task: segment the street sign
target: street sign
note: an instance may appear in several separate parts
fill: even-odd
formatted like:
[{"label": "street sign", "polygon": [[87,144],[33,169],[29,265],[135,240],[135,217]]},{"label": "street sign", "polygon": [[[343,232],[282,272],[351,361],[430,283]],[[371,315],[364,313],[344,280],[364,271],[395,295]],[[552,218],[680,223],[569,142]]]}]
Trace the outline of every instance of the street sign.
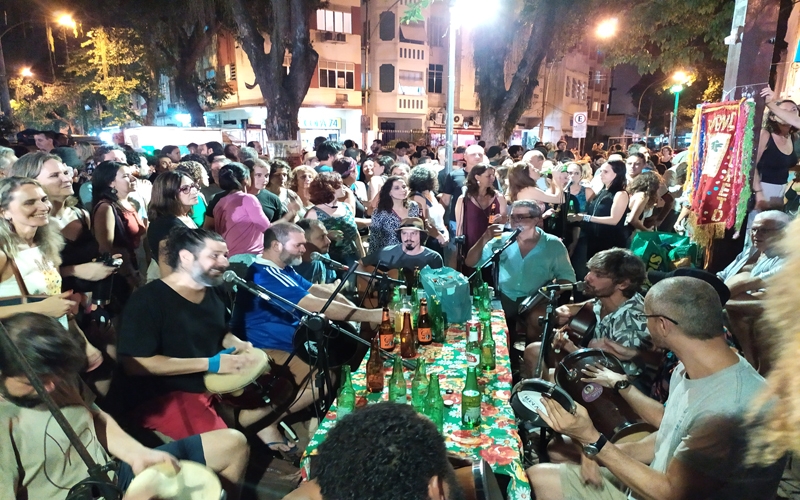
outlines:
[{"label": "street sign", "polygon": [[586,138],[587,130],[587,121],[588,117],[586,112],[576,112],[573,116],[573,127],[572,138]]}]

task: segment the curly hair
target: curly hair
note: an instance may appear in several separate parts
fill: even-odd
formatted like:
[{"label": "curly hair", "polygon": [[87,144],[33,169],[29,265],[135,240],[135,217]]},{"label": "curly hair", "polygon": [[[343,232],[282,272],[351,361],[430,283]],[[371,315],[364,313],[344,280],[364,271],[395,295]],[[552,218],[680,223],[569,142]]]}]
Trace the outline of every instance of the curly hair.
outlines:
[{"label": "curly hair", "polygon": [[800,217],[783,230],[783,238],[779,244],[779,253],[785,256],[781,271],[768,280],[769,292],[764,301],[765,309],[764,318],[774,335],[771,340],[773,356],[772,368],[767,377],[767,387],[754,401],[748,417],[750,424],[759,424],[751,431],[747,459],[748,463],[766,465],[773,463],[789,451],[800,454],[800,379],[797,368],[797,354],[800,350],[800,310],[797,306],[797,277],[800,272],[800,248],[797,244],[795,235],[800,234]]},{"label": "curly hair", "polygon": [[[485,163],[481,163],[474,166],[469,173],[466,180],[466,194],[469,196],[475,196],[479,194],[480,189],[478,185],[476,177],[481,175],[490,169],[495,170],[494,166]],[[487,194],[491,195],[495,194],[494,186],[487,186]]]},{"label": "curly hair", "polygon": [[342,185],[341,176],[335,172],[322,172],[312,181],[309,187],[309,201],[315,205],[330,203],[336,199],[336,192]]},{"label": "curly hair", "polygon": [[[428,485],[432,477],[439,477],[451,486],[452,498],[462,498],[457,487],[453,488],[454,472],[448,461],[444,440],[430,420],[417,414],[410,406],[386,402],[358,409],[341,420],[329,433],[318,449],[318,454],[312,466],[312,478],[319,484],[322,497],[327,499],[350,500],[360,499],[381,500],[391,500],[402,498],[408,500],[423,500],[429,498]],[[358,462],[358,469],[352,466]]]},{"label": "curly hair", "polygon": [[[400,181],[406,182],[406,178],[399,176],[390,176],[383,185],[379,191],[378,198],[377,210],[391,212],[393,208],[393,200],[390,193],[395,182]],[[406,209],[409,205],[409,200],[404,198],[403,204]]]},{"label": "curly hair", "polygon": [[591,271],[610,277],[615,285],[628,281],[630,285],[624,289],[622,293],[627,298],[632,297],[639,292],[646,279],[646,269],[644,263],[634,254],[629,249],[615,248],[602,251],[594,255],[587,264],[587,268]]},{"label": "curly hair", "polygon": [[291,173],[289,181],[289,187],[292,191],[296,192],[298,191],[299,177],[304,173],[305,173],[311,176],[312,182],[318,175],[315,169],[309,166],[305,165],[300,165],[294,169]]},{"label": "curly hair", "polygon": [[[44,256],[58,267],[62,261],[60,253],[65,244],[64,239],[57,227],[49,223],[36,229],[34,242],[41,251]],[[0,179],[0,211],[8,210],[17,190],[24,185],[32,185],[44,189],[38,181],[30,178],[16,176]],[[23,243],[22,239],[18,236],[12,222],[0,216],[0,250],[11,258],[16,258],[19,246]]]},{"label": "curly hair", "polygon": [[635,178],[628,184],[626,189],[629,195],[639,192],[645,193],[645,202],[648,203],[656,199],[659,187],[662,182],[662,178],[658,173],[651,171],[645,171]]},{"label": "curly hair", "polygon": [[438,181],[436,172],[432,168],[425,166],[417,166],[412,170],[408,180],[408,185],[411,192],[437,191],[438,187]]},{"label": "curly hair", "polygon": [[175,170],[177,172],[179,172],[191,178],[195,183],[199,185],[202,180],[202,171],[205,168],[200,162],[192,160],[186,160],[180,162]]}]

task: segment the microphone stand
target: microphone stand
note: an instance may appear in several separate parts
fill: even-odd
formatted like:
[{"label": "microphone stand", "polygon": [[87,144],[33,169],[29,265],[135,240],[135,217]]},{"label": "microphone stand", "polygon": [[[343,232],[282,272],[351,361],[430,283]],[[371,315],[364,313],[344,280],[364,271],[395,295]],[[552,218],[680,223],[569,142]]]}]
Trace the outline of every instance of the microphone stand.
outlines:
[{"label": "microphone stand", "polygon": [[[494,251],[492,255],[473,272],[474,273],[466,279],[470,282],[485,268],[494,263],[496,268],[499,268],[499,258],[502,253],[516,241],[516,237],[510,237],[502,246]],[[517,233],[517,238],[519,235]],[[495,287],[497,284],[495,282]]]},{"label": "microphone stand", "polygon": [[80,482],[70,489],[68,499],[90,499],[99,498],[94,496],[95,488],[102,498],[109,500],[119,500],[122,496],[122,492],[109,478],[107,473],[115,469],[115,463],[109,463],[102,466],[96,463],[58,406],[49,394],[41,380],[12,340],[4,325],[0,324],[0,346],[4,350],[11,353],[19,362],[23,372],[68,439],[88,469],[89,479]]},{"label": "microphone stand", "polygon": [[[544,319],[542,320],[543,328],[541,346],[537,363],[534,373],[534,378],[543,378],[543,368],[550,348],[552,343],[552,334],[555,321],[555,311],[557,303],[557,291],[552,289],[547,297],[548,303]],[[545,293],[540,291],[541,294]]]}]

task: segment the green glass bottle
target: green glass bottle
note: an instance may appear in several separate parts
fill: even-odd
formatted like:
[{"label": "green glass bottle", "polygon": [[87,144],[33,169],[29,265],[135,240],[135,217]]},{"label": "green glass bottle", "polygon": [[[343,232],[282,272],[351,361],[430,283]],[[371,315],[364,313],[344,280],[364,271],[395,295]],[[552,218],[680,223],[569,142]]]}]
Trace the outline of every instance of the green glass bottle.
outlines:
[{"label": "green glass bottle", "polygon": [[465,353],[468,367],[473,368],[479,368],[480,364],[481,350],[479,342],[478,323],[477,321],[469,324],[469,328]]},{"label": "green glass bottle", "polygon": [[355,409],[356,395],[352,383],[350,365],[343,365],[342,370],[343,382],[338,394],[337,403],[337,419],[341,419],[348,415]]},{"label": "green glass bottle", "polygon": [[424,360],[420,358],[417,362],[417,366],[413,380],[411,389],[412,393],[412,406],[416,412],[424,413],[426,397],[429,388],[429,383],[426,371],[426,364]]},{"label": "green glass bottle", "polygon": [[496,345],[493,336],[491,326],[491,321],[483,321],[482,326],[481,355],[481,368],[485,371],[490,371],[496,369]]},{"label": "green glass bottle", "polygon": [[389,401],[403,404],[407,404],[407,386],[403,374],[403,368],[400,356],[395,356],[393,369],[390,380],[389,387]]},{"label": "green glass bottle", "polygon": [[425,399],[426,400],[425,407],[426,412],[425,413],[435,424],[440,433],[443,431],[444,409],[444,402],[440,390],[438,374],[431,374],[427,395]]},{"label": "green glass bottle", "polygon": [[491,299],[489,295],[488,285],[485,283],[483,283],[480,290],[479,297],[480,297],[479,302],[478,313],[479,319],[483,322],[491,319]]},{"label": "green glass bottle", "polygon": [[467,376],[466,381],[462,395],[462,427],[466,429],[475,429],[479,428],[481,421],[481,395],[477,381],[476,369],[470,366],[467,371]]}]

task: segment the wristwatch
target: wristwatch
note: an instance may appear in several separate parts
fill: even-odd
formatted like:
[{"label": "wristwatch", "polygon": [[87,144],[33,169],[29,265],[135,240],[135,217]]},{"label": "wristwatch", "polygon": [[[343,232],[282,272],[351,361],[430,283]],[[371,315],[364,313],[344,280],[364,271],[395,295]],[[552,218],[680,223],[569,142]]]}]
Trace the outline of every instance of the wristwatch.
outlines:
[{"label": "wristwatch", "polygon": [[584,445],[582,449],[584,454],[590,458],[595,456],[598,454],[608,441],[604,435],[600,434],[600,438],[594,443]]},{"label": "wristwatch", "polygon": [[625,379],[617,381],[614,385],[614,390],[618,392],[627,388],[630,386],[630,381],[626,379]]}]

